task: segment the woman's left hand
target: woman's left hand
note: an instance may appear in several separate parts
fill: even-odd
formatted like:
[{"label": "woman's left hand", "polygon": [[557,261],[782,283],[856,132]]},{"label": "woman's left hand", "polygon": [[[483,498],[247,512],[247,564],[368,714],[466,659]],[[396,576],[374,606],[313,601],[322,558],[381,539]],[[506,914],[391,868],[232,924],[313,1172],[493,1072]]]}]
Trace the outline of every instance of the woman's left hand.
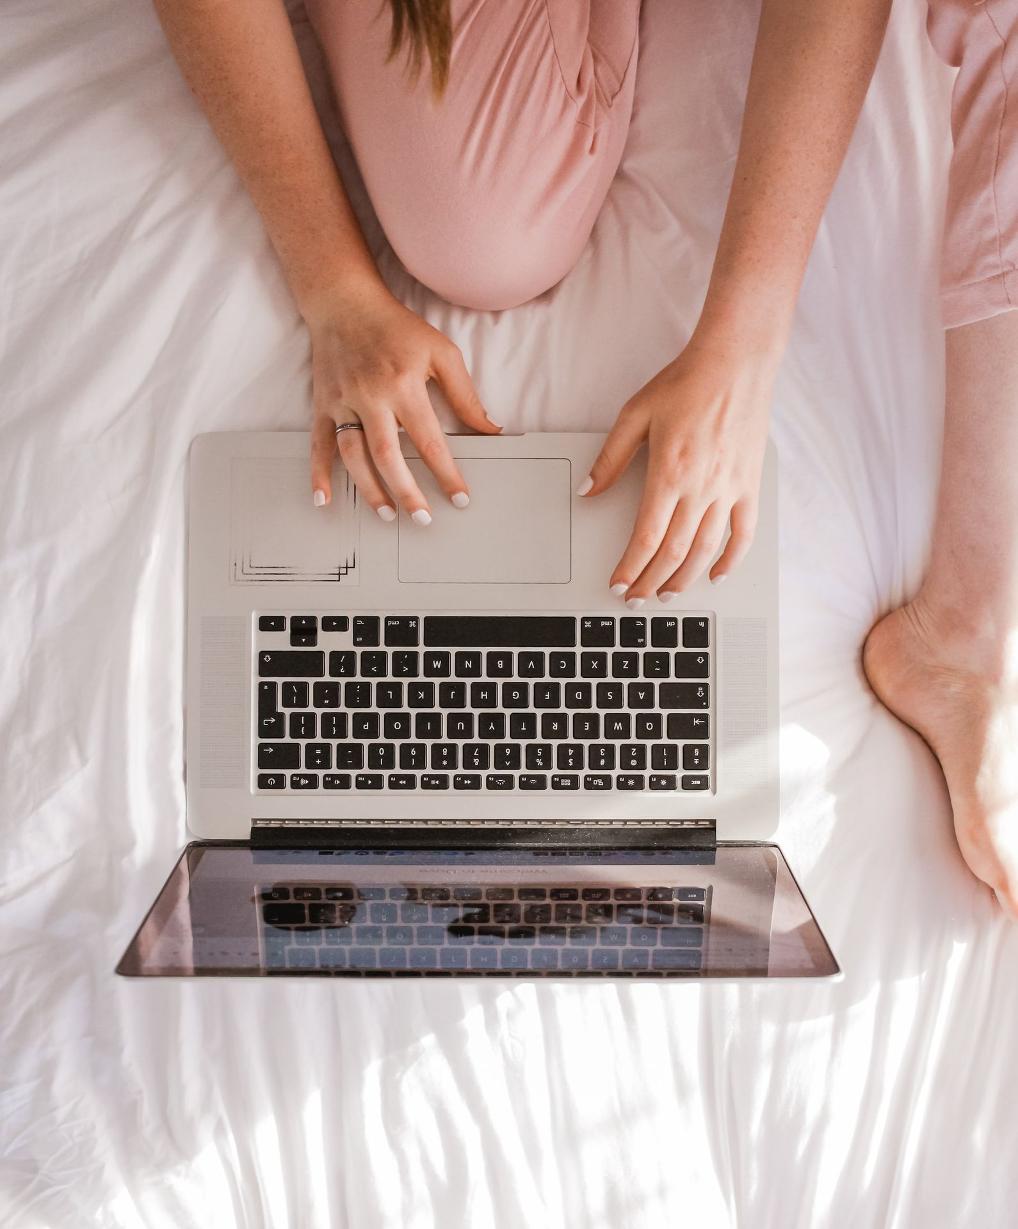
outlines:
[{"label": "woman's left hand", "polygon": [[767,437],[770,405],[779,352],[748,353],[738,346],[701,341],[694,335],[686,349],[626,403],[578,494],[596,496],[611,486],[623,473],[645,440],[649,450],[646,480],[639,512],[627,547],[609,579],[610,591],[624,596],[628,607],[639,608],[654,593],[666,603],[692,584],[713,558],[730,522],[731,532],[724,550],[711,569],[709,578],[717,584],[732,570],[750,547],[756,527],[760,480]]}]

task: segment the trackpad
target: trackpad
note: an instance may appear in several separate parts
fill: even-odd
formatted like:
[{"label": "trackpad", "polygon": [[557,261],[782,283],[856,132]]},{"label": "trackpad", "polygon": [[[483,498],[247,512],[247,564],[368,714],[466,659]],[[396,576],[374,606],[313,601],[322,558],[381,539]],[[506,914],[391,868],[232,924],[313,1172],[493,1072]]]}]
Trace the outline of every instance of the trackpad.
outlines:
[{"label": "trackpad", "polygon": [[433,517],[432,525],[418,528],[401,512],[399,523],[398,573],[400,582],[439,583],[497,583],[502,584],[569,583],[571,575],[571,466],[566,458],[514,459],[460,459],[458,463],[471,489],[471,504],[464,510],[455,509],[435,485],[433,476],[421,460],[409,459],[408,464],[429,501]]}]

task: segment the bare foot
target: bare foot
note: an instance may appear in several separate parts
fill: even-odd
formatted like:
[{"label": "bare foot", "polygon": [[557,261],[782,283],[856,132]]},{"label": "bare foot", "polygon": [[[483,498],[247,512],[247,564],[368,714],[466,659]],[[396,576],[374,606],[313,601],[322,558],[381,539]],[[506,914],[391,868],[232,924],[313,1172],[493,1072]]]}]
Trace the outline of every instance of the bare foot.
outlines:
[{"label": "bare foot", "polygon": [[994,889],[1003,908],[1018,920],[1018,678],[1005,668],[1003,648],[982,643],[980,638],[935,618],[919,598],[881,618],[869,632],[863,650],[863,666],[871,686],[886,708],[925,738],[943,768],[952,804],[956,835],[963,857],[974,874]]}]

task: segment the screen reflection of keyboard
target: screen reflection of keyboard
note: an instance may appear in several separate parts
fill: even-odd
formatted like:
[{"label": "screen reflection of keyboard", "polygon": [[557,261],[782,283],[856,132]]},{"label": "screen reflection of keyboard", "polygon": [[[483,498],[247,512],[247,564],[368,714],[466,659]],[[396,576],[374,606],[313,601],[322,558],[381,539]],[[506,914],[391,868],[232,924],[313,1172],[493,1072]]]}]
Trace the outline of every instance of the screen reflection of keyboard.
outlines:
[{"label": "screen reflection of keyboard", "polygon": [[711,618],[705,614],[642,617],[582,616],[259,615],[257,619],[255,727],[258,791],[622,791],[687,792],[711,789]]},{"label": "screen reflection of keyboard", "polygon": [[263,888],[259,895],[265,968],[269,971],[380,973],[442,972],[591,974],[699,972],[702,966],[707,904],[706,889],[693,887],[589,885],[568,885],[278,885]]}]

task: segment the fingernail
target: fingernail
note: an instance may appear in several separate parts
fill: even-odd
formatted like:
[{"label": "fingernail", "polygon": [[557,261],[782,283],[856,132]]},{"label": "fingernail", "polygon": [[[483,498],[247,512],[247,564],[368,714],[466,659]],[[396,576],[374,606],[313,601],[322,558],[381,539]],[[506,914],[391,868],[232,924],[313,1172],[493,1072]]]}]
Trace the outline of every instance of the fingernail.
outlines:
[{"label": "fingernail", "polygon": [[619,596],[627,591],[629,585],[623,582],[618,582],[610,587],[610,592],[615,595]]},{"label": "fingernail", "polygon": [[391,522],[395,520],[397,515],[396,509],[388,505],[382,505],[377,510],[377,515],[385,522]]},{"label": "fingernail", "polygon": [[421,526],[426,526],[430,524],[432,520],[430,513],[424,509],[418,509],[411,514],[411,520],[415,523]]},{"label": "fingernail", "polygon": [[712,584],[719,585],[724,582],[727,577],[727,574],[722,574],[711,578]]},{"label": "fingernail", "polygon": [[674,600],[678,595],[677,593],[670,591],[663,591],[658,593],[658,598],[661,603],[667,604]]},{"label": "fingernail", "polygon": [[495,422],[490,416],[485,413],[485,417],[488,424],[495,428],[499,431],[503,431],[503,426]]},{"label": "fingernail", "polygon": [[451,502],[453,506],[459,509],[466,508],[469,504],[470,500],[468,494],[462,491],[456,491],[451,497]]},{"label": "fingernail", "polygon": [[627,599],[625,605],[630,609],[641,609],[645,604],[645,599],[637,597]]},{"label": "fingernail", "polygon": [[588,475],[580,484],[576,490],[576,496],[584,496],[593,488],[593,481],[592,477]]},{"label": "fingernail", "polygon": [[316,489],[313,494],[313,503],[315,507],[321,507],[325,505],[326,501],[326,497],[325,492],[319,489]]}]

